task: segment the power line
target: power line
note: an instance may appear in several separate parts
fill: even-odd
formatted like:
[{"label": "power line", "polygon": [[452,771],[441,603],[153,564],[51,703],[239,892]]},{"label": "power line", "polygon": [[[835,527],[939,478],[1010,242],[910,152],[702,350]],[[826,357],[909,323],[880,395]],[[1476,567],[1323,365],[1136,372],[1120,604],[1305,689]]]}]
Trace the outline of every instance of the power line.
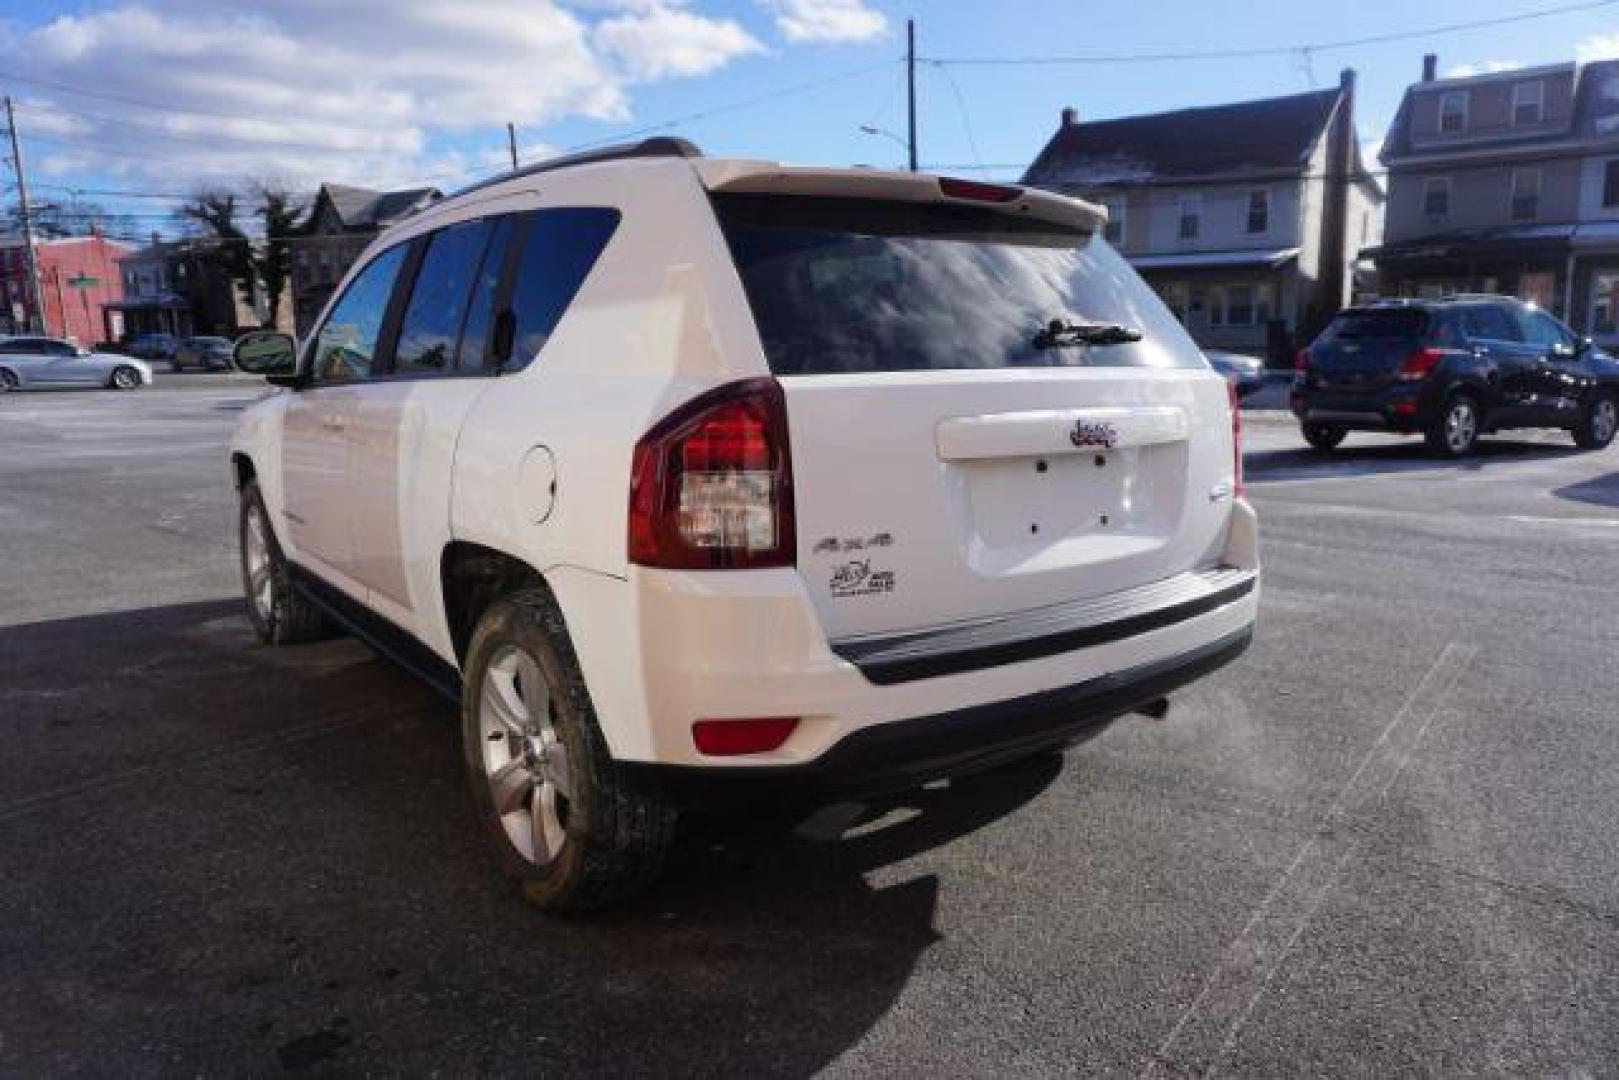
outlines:
[{"label": "power line", "polygon": [[1566,4],[1512,15],[1453,23],[1418,30],[1398,31],[1338,40],[1287,45],[1253,46],[1219,49],[1128,54],[1124,53],[998,57],[919,57],[919,62],[937,65],[977,66],[998,65],[1043,65],[1181,62],[1255,58],[1318,53],[1489,28],[1610,7],[1619,4],[1619,0],[1587,0],[1579,3]]},{"label": "power line", "polygon": [[[340,145],[292,140],[268,139],[224,131],[208,132],[176,131],[170,128],[103,113],[88,112],[54,105],[47,108],[18,102],[18,107],[42,113],[52,112],[100,123],[109,123],[133,129],[150,137],[169,141],[216,146],[221,139],[242,143],[242,150],[259,147],[302,150],[326,153],[353,153],[356,148],[352,145]],[[390,148],[377,148],[364,152],[379,153],[393,153]],[[237,122],[267,122],[237,117]]]}]

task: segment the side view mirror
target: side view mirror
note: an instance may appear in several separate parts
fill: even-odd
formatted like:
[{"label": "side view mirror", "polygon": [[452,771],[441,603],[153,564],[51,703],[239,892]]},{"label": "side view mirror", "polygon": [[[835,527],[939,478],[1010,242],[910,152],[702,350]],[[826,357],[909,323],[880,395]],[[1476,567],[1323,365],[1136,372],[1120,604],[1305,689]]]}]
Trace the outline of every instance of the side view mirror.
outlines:
[{"label": "side view mirror", "polygon": [[289,379],[297,374],[297,344],[290,335],[276,331],[256,331],[244,335],[237,340],[233,348],[233,364],[239,371],[272,379]]}]

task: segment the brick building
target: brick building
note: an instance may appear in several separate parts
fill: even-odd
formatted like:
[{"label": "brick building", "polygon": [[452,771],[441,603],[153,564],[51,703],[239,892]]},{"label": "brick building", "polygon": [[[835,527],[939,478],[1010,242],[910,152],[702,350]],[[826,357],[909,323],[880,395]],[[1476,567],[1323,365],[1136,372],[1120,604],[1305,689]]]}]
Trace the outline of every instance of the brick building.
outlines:
[{"label": "brick building", "polygon": [[[98,235],[34,241],[46,335],[68,338],[87,346],[116,339],[123,334],[122,315],[116,308],[123,295],[119,260],[131,252],[131,248]],[[21,333],[30,327],[34,312],[30,301],[25,250],[20,236],[0,237],[0,333]]]}]

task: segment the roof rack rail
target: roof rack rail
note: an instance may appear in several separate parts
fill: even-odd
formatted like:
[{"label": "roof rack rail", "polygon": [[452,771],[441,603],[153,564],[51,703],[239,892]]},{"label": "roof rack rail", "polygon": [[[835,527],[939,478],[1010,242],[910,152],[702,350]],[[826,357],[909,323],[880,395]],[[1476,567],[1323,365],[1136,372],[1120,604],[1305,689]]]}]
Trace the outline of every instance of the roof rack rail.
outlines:
[{"label": "roof rack rail", "polygon": [[676,157],[685,158],[702,157],[702,151],[693,143],[683,138],[668,136],[654,136],[637,142],[617,144],[560,156],[504,172],[474,183],[451,194],[448,198],[454,198],[514,179],[573,166],[636,158]]}]

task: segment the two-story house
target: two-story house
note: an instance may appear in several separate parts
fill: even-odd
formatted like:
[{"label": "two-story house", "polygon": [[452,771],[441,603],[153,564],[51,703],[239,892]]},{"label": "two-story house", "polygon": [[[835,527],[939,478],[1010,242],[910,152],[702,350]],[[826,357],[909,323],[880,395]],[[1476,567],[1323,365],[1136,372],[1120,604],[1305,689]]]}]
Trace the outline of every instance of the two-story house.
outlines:
[{"label": "two-story house", "polygon": [[325,183],[320,188],[306,224],[292,245],[292,287],[296,329],[300,335],[307,332],[347,270],[379,231],[443,196],[437,188],[425,187],[382,192],[353,186]]},{"label": "two-story house", "polygon": [[1425,56],[1421,81],[1408,87],[1380,154],[1390,173],[1385,243],[1373,253],[1385,294],[1435,296],[1461,292],[1509,293],[1534,302],[1564,317],[1575,328],[1611,342],[1619,339],[1615,295],[1619,290],[1619,63],[1561,64],[1460,78],[1436,79],[1437,59]]},{"label": "two-story house", "polygon": [[[116,306],[122,313],[124,336],[147,332],[164,332],[180,337],[210,335],[233,337],[245,331],[267,325],[268,305],[263,286],[256,283],[250,295],[245,295],[220,258],[217,242],[203,239],[164,241],[154,233],[150,245],[126,254],[118,263],[124,296]],[[285,301],[279,314],[281,328],[290,329]]]},{"label": "two-story house", "polygon": [[1246,102],[1081,123],[1075,109],[1064,109],[1059,128],[1026,171],[1022,182],[1099,202],[1110,211],[1106,235],[1178,315],[1201,346],[1264,354],[1277,364],[1289,363],[1298,341],[1308,338],[1350,299],[1358,249],[1376,239],[1382,192],[1362,164],[1353,119],[1355,75],[1347,69],[1335,89]]}]

